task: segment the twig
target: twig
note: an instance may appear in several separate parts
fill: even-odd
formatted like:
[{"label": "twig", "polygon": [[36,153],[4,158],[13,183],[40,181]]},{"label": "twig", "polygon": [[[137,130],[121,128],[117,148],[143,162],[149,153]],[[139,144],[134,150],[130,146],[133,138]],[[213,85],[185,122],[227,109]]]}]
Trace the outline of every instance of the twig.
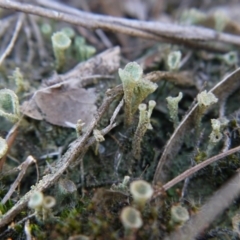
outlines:
[{"label": "twig", "polygon": [[7,155],[13,144],[15,140],[18,133],[18,129],[20,124],[22,120],[22,118],[20,118],[18,122],[13,125],[13,126],[8,133],[6,137],[6,141],[8,145],[8,149],[6,153],[0,160],[0,171],[2,171],[2,169],[6,161],[7,157]]},{"label": "twig", "polygon": [[26,160],[18,167],[20,170],[20,171],[17,178],[16,178],[14,182],[11,186],[9,190],[2,200],[1,203],[1,204],[5,204],[9,199],[17,187],[24,176],[28,167],[33,163],[37,161],[30,155],[31,156],[28,156]]},{"label": "twig", "polygon": [[[188,177],[189,177],[201,169],[223,158],[239,151],[240,151],[240,146],[237,147],[224,152],[210,158],[187,170],[161,187],[165,190],[166,191],[175,185]],[[160,195],[162,194],[160,193],[156,195],[154,195],[154,199]]]},{"label": "twig", "polygon": [[[105,47],[110,48],[114,47],[113,46],[111,42],[106,35],[101,29],[96,29],[95,32],[98,36],[105,46]],[[82,2],[81,0],[81,8],[86,12],[90,12],[90,11],[87,0],[83,0]],[[75,8],[68,7],[70,10],[70,8],[73,10],[68,12],[68,13],[72,13],[72,11],[77,11],[76,12],[76,16],[78,10]]]},{"label": "twig", "polygon": [[[97,25],[93,28],[103,28],[108,27],[107,23],[111,23],[113,25],[117,24],[122,25],[126,27],[130,27],[134,29],[144,30],[158,35],[158,36],[181,40],[182,39],[194,40],[207,41],[220,41],[233,44],[240,45],[240,37],[234,35],[221,33],[215,31],[207,28],[190,26],[183,26],[175,24],[156,22],[133,20],[109,16],[104,16],[99,14],[95,14],[84,12],[79,10],[76,12],[79,18],[80,17],[86,20],[91,20],[91,24]],[[72,9],[63,4],[57,3],[53,1],[37,0],[39,4],[43,5],[57,9],[61,11],[66,7],[68,10]]]},{"label": "twig", "polygon": [[28,47],[28,51],[27,62],[29,64],[31,64],[34,57],[34,52],[33,47],[34,45],[32,39],[32,33],[30,28],[27,22],[25,22],[24,26],[24,30],[26,37]]},{"label": "twig", "polygon": [[30,225],[29,220],[27,220],[24,225],[24,231],[26,236],[26,240],[32,240],[31,232],[30,229]]},{"label": "twig", "polygon": [[10,54],[13,48],[18,36],[20,31],[22,27],[23,21],[25,16],[22,12],[20,15],[19,13],[19,16],[14,32],[10,42],[6,49],[2,55],[0,59],[0,65],[2,65],[2,63],[6,57]]},{"label": "twig", "polygon": [[10,222],[21,210],[25,208],[30,197],[34,191],[43,191],[55,183],[66,169],[68,168],[71,163],[78,159],[82,152],[85,148],[84,147],[88,142],[88,140],[93,130],[96,126],[101,118],[104,114],[109,106],[118,96],[122,94],[122,86],[118,86],[113,89],[107,92],[103,102],[96,115],[94,120],[90,123],[87,131],[84,135],[73,142],[67,152],[63,156],[61,160],[55,165],[56,172],[51,173],[44,176],[41,181],[38,182],[35,187],[23,196],[7,213],[3,215],[0,221],[0,228],[4,226]]},{"label": "twig", "polygon": [[[201,27],[185,26],[155,22],[139,21],[101,15],[83,12],[81,10],[81,16],[72,15],[61,12],[55,10],[51,10],[36,6],[12,1],[2,0],[0,3],[0,7],[8,9],[12,9],[53,19],[60,21],[64,21],[73,24],[95,29],[99,28],[111,31],[119,32],[133,36],[135,36],[161,41],[176,43],[180,44],[200,46],[204,49],[204,45],[199,42],[200,41],[204,42],[209,41],[222,42],[235,45],[240,47],[240,37],[238,36],[224,33],[220,33],[213,30]],[[219,47],[217,51],[222,51]],[[213,50],[214,46],[212,46]]]},{"label": "twig", "polygon": [[45,48],[43,39],[38,26],[36,23],[35,17],[30,15],[29,18],[30,23],[32,27],[33,31],[34,34],[37,42],[38,48],[38,53],[42,63],[44,61],[47,59],[47,53]]},{"label": "twig", "polygon": [[17,17],[16,15],[12,15],[10,16],[9,16],[1,20],[0,21],[1,28],[0,29],[0,36],[1,38],[10,27],[13,22],[14,21],[18,18]]}]

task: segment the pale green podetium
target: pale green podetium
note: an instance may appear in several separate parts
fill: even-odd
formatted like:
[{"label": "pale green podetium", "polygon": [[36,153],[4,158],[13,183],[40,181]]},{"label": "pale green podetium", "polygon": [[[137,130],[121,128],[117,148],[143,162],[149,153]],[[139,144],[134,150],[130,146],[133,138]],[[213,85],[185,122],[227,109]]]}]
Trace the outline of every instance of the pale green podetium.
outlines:
[{"label": "pale green podetium", "polygon": [[147,182],[143,180],[136,180],[138,181],[133,181],[130,185],[130,191],[134,200],[134,201],[138,206],[141,209],[143,209],[146,203],[146,202],[150,200],[154,192],[154,191],[151,185]]},{"label": "pale green podetium", "polygon": [[9,121],[14,122],[18,121],[20,117],[20,114],[19,101],[17,96],[12,90],[8,89],[1,89],[0,92],[0,116],[2,116],[9,120]]},{"label": "pale green podetium", "polygon": [[92,46],[88,45],[86,45],[85,48],[85,58],[88,59],[92,57],[96,52],[96,48]]},{"label": "pale green podetium", "polygon": [[47,23],[44,23],[42,24],[40,29],[42,33],[45,37],[49,37],[49,39],[52,33],[52,29],[51,25]]},{"label": "pale green podetium", "polygon": [[169,110],[170,118],[172,121],[174,125],[174,129],[176,129],[179,123],[178,114],[178,105],[183,96],[182,93],[181,91],[177,97],[168,97],[166,98],[167,102],[167,106]]},{"label": "pale green podetium", "polygon": [[170,226],[173,227],[178,227],[176,226],[182,225],[187,221],[188,221],[190,217],[189,214],[188,210],[184,207],[180,205],[175,205],[171,207],[171,213]]},{"label": "pale green podetium", "polygon": [[214,26],[216,31],[221,32],[223,32],[225,28],[229,22],[230,21],[226,14],[224,12],[220,11],[216,11],[214,14],[214,16],[215,26]]},{"label": "pale green podetium", "polygon": [[211,106],[213,104],[218,102],[218,100],[213,93],[209,92],[208,92],[205,90],[203,91],[197,95],[197,99],[199,106],[199,114],[203,115],[207,108]]},{"label": "pale green podetium", "polygon": [[141,219],[141,214],[139,211],[132,207],[124,207],[120,215],[120,219],[124,227],[125,231],[125,237],[130,236],[135,232],[135,230],[140,228],[143,224],[142,217]]},{"label": "pale green podetium", "polygon": [[75,36],[76,35],[74,29],[70,27],[65,27],[60,30],[67,35],[70,39],[73,39]]},{"label": "pale green podetium", "polygon": [[199,138],[201,129],[201,122],[202,118],[205,113],[206,110],[212,105],[218,102],[218,100],[212,92],[208,92],[205,90],[203,91],[197,95],[198,107],[196,117],[195,115],[196,128],[195,135],[197,140]]},{"label": "pale green podetium", "polygon": [[219,142],[222,138],[223,134],[222,136],[221,129],[221,123],[219,119],[211,119],[212,132],[211,133],[209,137],[210,138],[210,142],[215,143]]},{"label": "pale green podetium", "polygon": [[167,66],[170,72],[171,71],[178,71],[180,66],[180,63],[182,55],[180,51],[174,51],[170,53],[167,58]]},{"label": "pale green podetium", "polygon": [[143,71],[139,64],[135,62],[131,62],[126,65],[124,69],[119,69],[118,73],[121,79],[123,86],[124,93],[125,109],[125,125],[128,126],[132,123],[133,115],[137,110],[139,105],[147,96],[155,91],[157,87],[157,84],[150,82],[150,81],[143,78]]},{"label": "pale green podetium", "polygon": [[147,96],[154,92],[157,88],[158,86],[157,84],[145,79],[141,79],[137,84],[137,85],[134,90],[133,100],[132,101],[132,114],[134,114],[137,110],[140,103],[142,103],[143,100],[147,98]]},{"label": "pale green podetium", "polygon": [[216,144],[221,141],[223,136],[222,132],[225,127],[226,127],[229,122],[227,118],[223,117],[224,118],[215,119],[211,119],[212,132],[211,133],[209,136],[209,143],[207,149],[207,156],[210,156],[211,153]]},{"label": "pale green podetium", "polygon": [[19,68],[17,68],[13,71],[13,75],[8,78],[14,80],[15,83],[17,88],[16,88],[15,92],[18,93],[22,93],[28,90],[29,90],[30,87],[28,82],[24,80],[24,78]]},{"label": "pale green podetium", "polygon": [[84,61],[88,59],[93,56],[96,52],[96,48],[92,46],[86,44],[86,42],[84,38],[79,36],[76,36],[74,39],[74,49],[77,54],[77,57],[79,61]]},{"label": "pale green podetium", "polygon": [[138,160],[141,158],[141,143],[144,136],[147,130],[148,129],[152,129],[152,127],[150,123],[150,119],[154,106],[155,108],[156,102],[152,100],[150,101],[149,102],[149,108],[147,112],[147,105],[145,104],[140,104],[139,107],[139,120],[138,125],[133,138],[132,147],[133,156]]},{"label": "pale green podetium", "polygon": [[121,182],[116,185],[117,184],[113,184],[110,189],[110,190],[115,191],[121,192],[127,195],[129,191],[128,182],[129,184],[130,178],[129,176],[125,176],[122,182],[121,184]]},{"label": "pale green podetium", "polygon": [[207,19],[207,15],[204,13],[198,10],[198,9],[193,8],[188,10],[183,11],[183,13],[182,13],[180,18],[180,22],[187,25],[194,25],[202,22],[206,20]]},{"label": "pale green podetium", "polygon": [[131,124],[132,120],[132,100],[134,92],[134,88],[136,87],[138,82],[141,79],[143,72],[142,68],[135,62],[131,62],[127,64],[124,69],[119,69],[119,71],[118,72],[122,82],[123,86],[124,93],[125,109],[125,123],[128,127]]},{"label": "pale green podetium", "polygon": [[38,220],[42,220],[44,221],[53,216],[52,213],[52,208],[55,206],[56,202],[55,198],[54,198],[50,196],[44,196],[42,192],[38,191],[36,191],[32,193],[28,202],[28,207],[33,209],[35,210],[35,214]]},{"label": "pale green podetium", "polygon": [[52,42],[54,53],[56,60],[56,67],[57,71],[61,71],[63,68],[65,64],[66,58],[65,60],[65,56],[66,50],[70,47],[71,43],[71,39],[63,32],[61,31],[53,34],[51,38],[52,40]]}]

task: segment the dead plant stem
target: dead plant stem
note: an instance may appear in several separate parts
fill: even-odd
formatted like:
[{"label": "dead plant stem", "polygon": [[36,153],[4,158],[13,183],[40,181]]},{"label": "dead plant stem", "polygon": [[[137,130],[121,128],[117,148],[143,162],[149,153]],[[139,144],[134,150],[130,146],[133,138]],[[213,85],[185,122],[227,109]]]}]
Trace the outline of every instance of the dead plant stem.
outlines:
[{"label": "dead plant stem", "polygon": [[[224,152],[210,158],[187,170],[170,181],[164,185],[163,184],[163,189],[166,191],[175,185],[188,177],[189,177],[198,171],[207,166],[225,157],[240,151],[240,146],[237,147]],[[159,194],[154,196],[154,198],[158,197],[160,194],[159,192]]]},{"label": "dead plant stem", "polygon": [[[106,16],[78,11],[78,15],[68,14],[55,10],[51,10],[37,6],[13,1],[1,0],[0,3],[0,7],[10,9],[54,19],[60,21],[64,21],[74,25],[78,25],[89,28],[97,29],[99,28],[105,30],[123,33],[133,36],[151,39],[154,40],[187,45],[192,47],[211,48],[221,52],[221,49],[214,46],[205,46],[201,42],[211,41],[222,42],[235,45],[240,47],[240,37],[235,35],[217,32],[213,30],[201,27],[183,26],[175,24],[171,24],[132,20],[108,16]],[[39,1],[40,4],[48,5],[54,3],[51,1]]]},{"label": "dead plant stem", "polygon": [[10,42],[4,52],[0,58],[0,64],[1,66],[4,60],[11,52],[14,46],[20,31],[22,27],[25,16],[25,14],[21,13],[20,13],[18,18],[14,32]]}]

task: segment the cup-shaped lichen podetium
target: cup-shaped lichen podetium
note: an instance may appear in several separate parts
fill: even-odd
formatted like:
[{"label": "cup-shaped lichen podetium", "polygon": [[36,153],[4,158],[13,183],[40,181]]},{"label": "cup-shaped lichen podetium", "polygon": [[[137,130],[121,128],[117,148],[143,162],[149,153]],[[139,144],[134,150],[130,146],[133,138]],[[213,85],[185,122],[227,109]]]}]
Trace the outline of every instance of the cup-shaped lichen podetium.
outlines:
[{"label": "cup-shaped lichen podetium", "polygon": [[182,55],[180,51],[174,51],[170,53],[167,58],[167,64],[169,71],[177,71],[179,69],[181,58]]},{"label": "cup-shaped lichen podetium", "polygon": [[118,72],[122,82],[123,86],[124,93],[125,109],[125,125],[128,126],[131,124],[132,120],[132,102],[134,89],[139,81],[141,80],[143,73],[143,71],[141,67],[135,62],[131,62],[127,64],[124,69],[119,69],[119,71]]},{"label": "cup-shaped lichen podetium", "polygon": [[42,192],[36,191],[31,195],[31,196],[28,202],[28,207],[34,209],[35,211],[36,216],[38,219],[42,219],[42,205],[44,200],[44,196]]},{"label": "cup-shaped lichen podetium", "polygon": [[140,208],[144,207],[145,203],[152,197],[154,191],[153,190],[152,186],[147,182],[143,180],[139,180],[132,182],[130,185],[130,191],[135,202]]},{"label": "cup-shaped lichen podetium", "polygon": [[213,104],[218,102],[218,100],[215,95],[211,92],[208,92],[205,90],[203,91],[197,95],[198,106],[198,110],[195,118],[197,119],[195,120],[196,126],[196,135],[198,139],[200,132],[201,120],[206,110]]},{"label": "cup-shaped lichen podetium", "polygon": [[70,47],[71,43],[71,39],[63,32],[60,31],[53,34],[51,38],[52,40],[52,42],[54,53],[56,60],[56,69],[59,71],[61,71],[63,68],[65,64],[65,54],[66,50]]},{"label": "cup-shaped lichen podetium", "polygon": [[141,227],[143,223],[142,220],[141,215],[139,211],[132,207],[124,207],[122,211],[120,217],[122,223],[125,229],[126,230],[137,229]]},{"label": "cup-shaped lichen podetium", "polygon": [[181,225],[191,218],[189,216],[188,210],[184,207],[180,205],[175,205],[171,207],[171,218],[170,223],[171,227],[172,227],[176,226]]},{"label": "cup-shaped lichen podetium", "polygon": [[17,96],[12,90],[8,89],[1,89],[0,92],[0,116],[2,116],[9,120],[9,121],[14,122],[18,121],[20,117],[19,101]]},{"label": "cup-shaped lichen podetium", "polygon": [[208,92],[205,90],[203,91],[197,95],[197,102],[198,100],[200,114],[203,114],[207,108],[213,104],[218,102],[218,100],[212,92]]},{"label": "cup-shaped lichen podetium", "polygon": [[56,205],[56,201],[55,198],[54,198],[50,196],[45,196],[43,200],[42,209],[43,221],[45,221],[47,219],[52,217],[52,208]]},{"label": "cup-shaped lichen podetium", "polygon": [[157,84],[150,81],[146,79],[141,79],[141,81],[138,81],[136,88],[135,87],[134,92],[132,104],[132,114],[134,114],[138,108],[139,104],[141,104],[143,100],[147,98],[147,96],[154,92],[157,88],[158,86]]}]

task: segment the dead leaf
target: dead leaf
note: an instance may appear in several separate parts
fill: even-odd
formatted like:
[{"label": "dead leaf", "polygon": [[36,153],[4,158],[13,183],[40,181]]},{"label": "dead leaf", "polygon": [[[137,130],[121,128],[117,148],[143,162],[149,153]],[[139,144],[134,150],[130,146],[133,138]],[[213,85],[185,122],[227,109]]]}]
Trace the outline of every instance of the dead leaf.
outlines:
[{"label": "dead leaf", "polygon": [[35,92],[30,100],[24,102],[21,107],[21,112],[30,117],[39,120],[45,120],[55,125],[74,128],[76,123],[80,119],[85,123],[89,123],[93,118],[97,110],[95,103],[97,97],[94,88],[86,89],[82,87],[82,80],[87,77],[97,74],[101,74],[108,75],[116,71],[119,67],[120,63],[119,49],[117,46],[116,48],[110,49],[85,62],[78,65],[72,70],[65,74],[53,76],[48,83],[56,83],[52,86],[43,88]]},{"label": "dead leaf", "polygon": [[79,83],[82,79],[83,78],[88,77],[99,74],[100,75],[109,75],[113,73],[119,68],[120,64],[120,49],[119,47],[115,47],[107,50],[89,59],[88,61],[80,63],[71,70],[64,74],[57,74],[48,79],[43,79],[43,83],[48,86],[73,79],[79,79]]}]

